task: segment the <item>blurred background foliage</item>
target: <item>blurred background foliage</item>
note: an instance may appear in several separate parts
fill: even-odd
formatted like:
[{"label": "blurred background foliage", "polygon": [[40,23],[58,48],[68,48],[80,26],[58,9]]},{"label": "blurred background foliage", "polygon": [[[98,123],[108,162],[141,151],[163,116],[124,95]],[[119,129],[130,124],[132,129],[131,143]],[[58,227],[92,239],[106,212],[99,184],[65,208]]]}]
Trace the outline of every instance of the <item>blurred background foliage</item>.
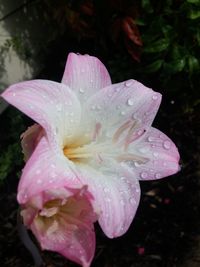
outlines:
[{"label": "blurred background foliage", "polygon": [[[135,266],[158,266],[168,267],[179,266],[175,263],[184,259],[186,248],[195,243],[200,235],[199,218],[200,213],[199,180],[199,174],[200,158],[199,154],[200,142],[199,136],[200,122],[200,64],[199,60],[200,50],[200,0],[90,0],[28,0],[1,20],[5,20],[10,16],[19,12],[24,16],[33,14],[41,24],[41,28],[37,27],[38,35],[34,36],[34,42],[30,42],[31,30],[24,24],[24,31],[16,30],[0,49],[0,64],[12,46],[20,57],[28,61],[36,60],[40,62],[41,67],[36,78],[41,78],[60,81],[65,65],[67,54],[71,52],[94,55],[101,59],[108,69],[113,82],[117,82],[132,78],[139,80],[146,85],[163,94],[163,101],[154,125],[170,136],[175,142],[180,150],[182,170],[176,177],[170,177],[165,180],[146,183],[141,183],[143,193],[142,202],[134,222],[135,230],[131,229],[126,236],[118,241],[104,241],[100,233],[99,240],[100,244],[97,250],[97,258],[106,249],[106,258],[114,263],[106,266],[130,266],[127,242],[131,243],[134,235],[135,254],[130,257],[134,257]],[[21,152],[19,136],[33,122],[10,106],[0,117],[1,132],[0,137],[0,182],[10,192],[8,188],[18,184],[16,177],[20,175],[20,170],[23,165],[23,156]],[[142,261],[137,249],[146,247],[149,254]],[[112,257],[121,254],[121,247],[123,248],[121,259]],[[157,235],[150,230],[156,228]],[[95,266],[102,266],[98,261]],[[56,260],[56,266],[64,266],[59,264]],[[0,1],[0,9],[4,8]],[[111,244],[113,252],[110,251]]]}]

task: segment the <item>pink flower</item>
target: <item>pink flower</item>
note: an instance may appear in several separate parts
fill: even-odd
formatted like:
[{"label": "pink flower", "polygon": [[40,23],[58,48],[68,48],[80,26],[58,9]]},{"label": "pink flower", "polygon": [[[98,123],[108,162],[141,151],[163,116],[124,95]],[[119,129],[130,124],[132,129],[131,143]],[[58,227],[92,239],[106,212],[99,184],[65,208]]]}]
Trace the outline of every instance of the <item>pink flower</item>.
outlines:
[{"label": "pink flower", "polygon": [[61,83],[44,80],[37,80],[22,82],[11,86],[2,94],[3,98],[29,116],[39,124],[31,127],[23,136],[23,145],[25,156],[29,159],[24,169],[18,188],[18,201],[22,205],[45,190],[56,190],[62,187],[76,189],[86,186],[93,197],[90,199],[93,210],[99,214],[99,222],[105,234],[111,238],[119,236],[125,233],[129,227],[135,215],[139,203],[140,193],[139,180],[149,180],[158,179],[176,173],[179,169],[179,154],[175,145],[166,135],[151,126],[161,101],[161,95],[134,80],[130,80],[116,84],[111,84],[110,77],[105,67],[97,58],[86,55],[82,56],[71,53],[68,57],[64,74]]},{"label": "pink flower", "polygon": [[91,196],[88,194],[86,186],[79,190],[71,189],[63,187],[64,188],[57,188],[43,191],[42,193],[32,197],[24,204],[22,206],[21,216],[23,217],[24,224],[33,232],[39,242],[42,249],[60,252],[60,254],[85,267],[89,266],[94,256],[95,250],[95,236],[93,224],[96,220],[96,216],[90,203]]}]

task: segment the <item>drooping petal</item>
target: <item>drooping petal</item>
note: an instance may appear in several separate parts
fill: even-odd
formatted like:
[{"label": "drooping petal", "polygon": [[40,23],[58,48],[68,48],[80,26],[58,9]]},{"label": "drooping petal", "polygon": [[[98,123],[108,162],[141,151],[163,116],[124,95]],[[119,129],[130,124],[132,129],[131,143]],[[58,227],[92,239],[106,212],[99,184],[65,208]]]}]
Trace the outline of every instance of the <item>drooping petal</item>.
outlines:
[{"label": "drooping petal", "polygon": [[82,121],[86,130],[91,128],[98,123],[102,126],[101,131],[107,135],[113,137],[118,141],[122,140],[129,143],[138,138],[149,128],[158,110],[161,100],[161,95],[146,87],[140,83],[134,80],[129,80],[122,83],[114,84],[101,90],[98,92],[88,100],[87,105],[84,112],[85,116]]},{"label": "drooping petal", "polygon": [[76,94],[81,101],[81,102],[85,102],[88,98],[94,94],[99,90],[111,84],[111,80],[108,72],[105,67],[99,59],[95,57],[87,55],[78,55],[73,53],[69,53],[63,77],[61,82],[67,85],[72,89],[73,89]]},{"label": "drooping petal", "polygon": [[179,164],[179,154],[177,148],[173,142],[173,141],[168,138],[164,133],[155,128],[151,127],[146,134],[141,137],[141,139],[138,139],[136,143],[134,141],[129,147],[129,151],[136,155],[147,159],[144,164],[133,163],[129,162],[129,165],[137,176],[138,179],[143,180],[150,180],[159,179],[176,173],[180,169]]},{"label": "drooping petal", "polygon": [[[42,248],[48,250],[55,251],[61,254],[67,258],[80,264],[84,267],[89,267],[94,256],[95,248],[95,235],[93,223],[95,222],[97,218],[89,201],[86,188],[85,190],[80,189],[77,193],[67,198],[59,199],[58,196],[53,200],[47,203],[34,219],[31,225],[27,225],[33,232],[38,240]],[[26,208],[25,208],[22,215],[26,220]],[[27,211],[30,209],[28,205]],[[53,215],[57,212],[56,216]]]},{"label": "drooping petal", "polygon": [[78,125],[80,120],[80,104],[75,94],[66,85],[51,81],[43,80],[33,80],[15,84],[9,87],[2,95],[4,99],[41,125],[44,128],[52,146],[56,149],[55,143],[62,146],[65,141],[71,138],[76,131]]},{"label": "drooping petal", "polygon": [[107,236],[111,238],[120,236],[124,234],[128,229],[134,217],[139,203],[140,195],[140,189],[138,181],[134,178],[133,174],[126,169],[117,166],[117,163],[108,169],[105,165],[98,170],[89,166],[81,165],[81,164],[77,167],[77,171],[81,174],[81,179],[83,183],[88,184],[88,189],[94,197],[94,203],[93,201],[94,209],[100,213],[99,220],[100,225],[102,229]]},{"label": "drooping petal", "polygon": [[35,124],[30,127],[21,135],[22,141],[21,140],[22,149],[25,159],[26,162],[32,154],[34,150],[41,138],[44,134],[43,128],[38,124]]},{"label": "drooping petal", "polygon": [[46,137],[44,135],[39,142],[32,155],[24,167],[18,188],[18,193],[17,197],[20,204],[24,204],[34,196],[38,195],[37,203],[40,203],[40,193],[45,190],[55,189],[65,187],[74,188],[78,188],[82,187],[82,185],[70,166],[70,162],[61,152],[57,152],[52,150]]},{"label": "drooping petal", "polygon": [[76,224],[70,224],[64,221],[59,226],[55,220],[54,225],[49,225],[47,231],[43,232],[40,230],[42,222],[36,221],[31,229],[39,241],[41,245],[42,249],[50,250],[52,251],[56,251],[65,257],[85,267],[89,267],[92,260],[94,256],[95,248],[95,234],[94,229],[92,223],[91,225],[85,224],[80,222]]}]

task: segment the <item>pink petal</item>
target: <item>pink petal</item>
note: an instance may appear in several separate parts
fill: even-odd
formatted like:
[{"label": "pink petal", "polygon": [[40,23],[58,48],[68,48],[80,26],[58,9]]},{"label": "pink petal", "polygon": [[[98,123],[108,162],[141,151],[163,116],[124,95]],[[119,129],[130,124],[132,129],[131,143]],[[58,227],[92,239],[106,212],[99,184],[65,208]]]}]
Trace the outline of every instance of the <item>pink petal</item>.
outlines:
[{"label": "pink petal", "polygon": [[18,193],[17,197],[20,204],[23,204],[30,200],[33,196],[38,195],[38,202],[40,203],[40,199],[39,195],[42,191],[47,190],[60,188],[64,187],[77,188],[83,187],[76,175],[73,171],[70,165],[70,161],[62,154],[62,152],[59,153],[51,149],[46,137],[42,137],[32,155],[24,167],[18,188]]},{"label": "pink petal", "polygon": [[35,124],[30,127],[21,135],[22,141],[21,140],[22,149],[24,154],[25,160],[28,160],[29,158],[32,154],[34,150],[41,138],[44,134],[44,132],[42,128],[39,124]]},{"label": "pink petal", "polygon": [[75,134],[80,118],[80,103],[75,95],[66,85],[51,81],[43,80],[35,80],[31,81],[28,81],[15,84],[9,87],[2,95],[3,98],[11,104],[23,112],[38,123],[44,128],[52,146],[56,149],[58,147],[58,143],[61,147],[65,141],[69,139],[71,135]]},{"label": "pink petal", "polygon": [[[34,219],[30,220],[28,225],[26,224],[28,216],[32,218],[33,213],[29,205],[33,203],[27,204],[25,208],[21,212],[25,223],[33,232],[38,240],[42,248],[48,250],[55,251],[61,254],[65,257],[85,267],[89,267],[95,252],[95,235],[93,223],[96,221],[96,216],[88,198],[87,189],[79,189],[74,195],[67,197],[67,190],[63,199],[56,195],[54,199],[52,194],[51,196],[51,200],[55,199],[57,202],[60,198],[62,205],[67,205],[63,211],[62,215],[58,213],[54,218],[54,213],[46,215],[45,206],[40,209]],[[58,206],[56,206],[51,208],[52,212],[57,210]],[[44,191],[42,195],[46,194]],[[52,191],[49,191],[48,195]],[[64,212],[66,208],[66,214]]]},{"label": "pink petal", "polygon": [[134,141],[130,146],[130,152],[139,156],[147,159],[147,162],[143,164],[130,164],[133,171],[137,176],[141,180],[151,180],[158,179],[174,174],[179,171],[180,167],[179,166],[179,154],[177,148],[173,142],[163,133],[157,129],[151,127],[146,134],[141,137],[141,139],[138,139],[136,143]]},{"label": "pink petal", "polygon": [[[88,100],[87,106],[84,114],[86,114],[85,118],[83,119],[85,128],[89,128],[98,123],[102,124],[102,132],[111,137],[115,134],[118,134],[120,138],[122,137],[123,140],[129,135],[128,141],[130,142],[138,138],[143,134],[145,130],[149,128],[156,114],[160,104],[161,100],[161,95],[146,87],[140,83],[134,80],[128,80],[128,81],[112,85],[103,89],[98,92]],[[89,121],[87,126],[86,121]]]},{"label": "pink petal", "polygon": [[111,238],[120,236],[124,234],[128,229],[134,217],[139,203],[140,195],[140,189],[138,181],[134,177],[128,170],[122,168],[116,165],[107,167],[103,166],[99,168],[98,167],[99,171],[96,169],[89,166],[79,165],[78,168],[78,172],[81,173],[81,179],[83,183],[88,184],[88,190],[95,196],[93,204],[94,208],[99,215],[99,222],[101,227],[106,235]]},{"label": "pink petal", "polygon": [[111,84],[111,80],[109,75],[105,67],[99,59],[95,57],[87,55],[78,55],[73,53],[69,53],[62,81],[62,83],[67,85],[74,90],[76,94],[81,101],[81,102],[85,102],[88,98],[99,90]]}]

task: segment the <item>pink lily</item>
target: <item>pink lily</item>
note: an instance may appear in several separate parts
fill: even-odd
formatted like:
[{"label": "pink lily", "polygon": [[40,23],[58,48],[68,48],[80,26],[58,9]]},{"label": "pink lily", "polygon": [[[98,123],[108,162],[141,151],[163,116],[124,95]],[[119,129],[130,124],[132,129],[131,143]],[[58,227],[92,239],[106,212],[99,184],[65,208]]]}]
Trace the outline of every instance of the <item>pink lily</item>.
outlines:
[{"label": "pink lily", "polygon": [[35,125],[24,134],[23,145],[28,161],[23,172],[18,189],[18,200],[20,204],[24,204],[42,191],[65,187],[76,188],[86,185],[93,198],[90,200],[94,210],[99,214],[99,222],[105,234],[111,238],[119,236],[125,233],[129,227],[135,215],[139,203],[140,193],[139,180],[148,180],[157,179],[174,174],[179,170],[179,153],[173,142],[164,134],[151,126],[161,101],[161,95],[134,80],[130,80],[116,84],[111,84],[110,77],[105,67],[97,58],[86,55],[82,56],[71,53],[68,57],[64,74],[61,83],[44,80],[37,80],[22,82],[11,86],[2,94],[3,98],[37,122],[40,126]]}]

